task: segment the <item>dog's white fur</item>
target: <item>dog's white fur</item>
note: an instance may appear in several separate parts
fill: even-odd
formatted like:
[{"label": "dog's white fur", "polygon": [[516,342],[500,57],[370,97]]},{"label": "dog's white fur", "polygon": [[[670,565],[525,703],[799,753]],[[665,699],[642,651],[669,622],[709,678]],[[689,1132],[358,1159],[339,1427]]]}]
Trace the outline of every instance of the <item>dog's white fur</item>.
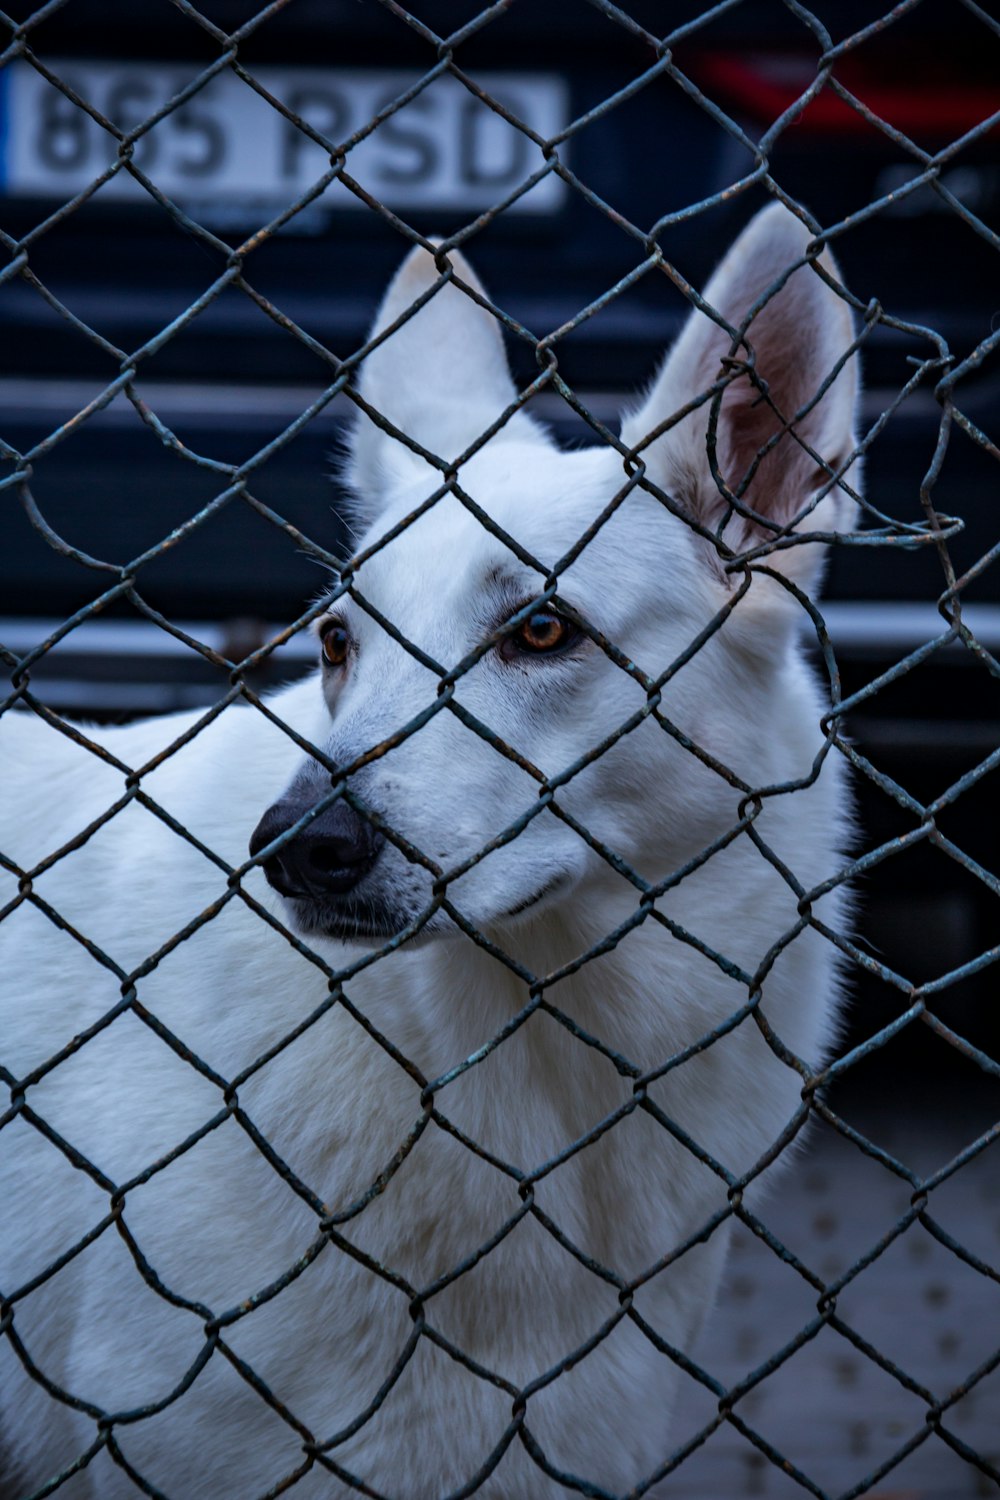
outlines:
[{"label": "dog's white fur", "polygon": [[[678,1246],[726,1206],[726,1184],[650,1113],[638,1108],[520,1195],[517,1181],[432,1121],[380,1193],[336,1230],[371,1258],[366,1266],[330,1243],[273,1298],[265,1293],[317,1239],[319,1215],[267,1162],[234,1117],[127,1194],[119,1222],[14,1306],[14,1330],[34,1365],[60,1389],[113,1413],[163,1401],[205,1348],[205,1319],[261,1301],[220,1333],[320,1442],[366,1411],[416,1328],[407,1295],[376,1267],[425,1289],[534,1204],[481,1261],[425,1301],[426,1326],[518,1388],[590,1341],[621,1309],[618,1290],[571,1255],[558,1235],[627,1280]],[[26,1105],[117,1184],[143,1171],[225,1108],[221,1085],[180,1058],[142,1019],[150,1015],[227,1080],[309,1017],[328,992],[323,972],[236,896],[174,946],[169,940],[227,893],[225,872],[135,799],[32,882],[33,895],[0,921],[4,1067],[22,1079],[117,1005],[123,981],[52,917],[49,907],[135,980],[135,1003],[27,1089]],[[420,1084],[360,1021],[378,1030],[430,1082],[472,1057],[529,1002],[529,983],[437,912],[423,934],[346,982],[346,997],[238,1088],[238,1108],[333,1214],[371,1188],[423,1116]],[[736,608],[663,690],[661,713],[752,788],[808,777],[822,744],[820,695],[798,646],[802,610],[776,578],[758,570]],[[745,574],[726,572],[712,543],[637,486],[559,578],[559,595],[650,676],[660,674],[731,600]],[[547,809],[447,887],[456,908],[526,971],[545,977],[635,913],[639,892],[564,821]],[[544,1010],[433,1095],[438,1111],[491,1155],[528,1174],[633,1098],[633,1080]],[[362,563],[355,585],[408,639],[449,669],[545,582],[449,494]],[[737,822],[740,793],[650,715],[557,790],[557,804],[650,882],[680,868]],[[552,1466],[621,1493],[667,1455],[676,1367],[626,1315],[589,1353],[528,1396],[525,1423]],[[749,993],[710,957],[651,918],[544,993],[566,1018],[643,1069],[654,1069],[734,1015]],[[539,783],[447,708],[350,778],[356,795],[446,872],[467,859],[538,801]],[[330,1456],[386,1495],[424,1500],[456,1490],[484,1464],[510,1424],[513,1399],[425,1336],[384,1401]],[[459,287],[447,285],[368,357],[362,395],[417,443],[452,460],[498,417],[515,394],[494,319]],[[217,1349],[176,1404],[114,1429],[124,1457],[172,1500],[249,1500],[303,1462],[302,1442]],[[456,685],[455,701],[549,776],[562,772],[648,702],[643,687],[587,640],[562,657],[512,660],[491,649]],[[141,778],[143,792],[232,866],[243,864],[254,824],[307,763],[300,747],[252,706],[228,709]],[[518,414],[460,469],[459,481],[481,508],[548,569],[571,547],[625,481],[622,458],[609,447],[562,453],[526,414]],[[797,1109],[802,1078],[776,1056],[751,1018],[650,1086],[649,1098],[706,1153],[736,1176],[750,1169]],[[436,700],[437,678],[352,601],[337,604],[357,644],[347,667],[275,694],[270,711],[342,765],[381,743]],[[28,870],[98,818],[126,791],[123,772],[26,712],[2,720],[2,852]],[[23,1286],[108,1213],[109,1197],[25,1118],[0,1130],[4,1293]],[[645,436],[717,380],[731,334],[697,311],[622,436],[641,451],[649,479],[710,532],[726,515],[706,452],[709,401],[644,445]],[[743,832],[657,902],[668,918],[750,975],[799,917],[791,886]],[[788,417],[806,405],[852,341],[851,317],[821,273],[803,265],[756,315],[746,336],[775,403]],[[837,984],[832,946],[807,928],[777,958],[764,978],[762,1012],[783,1045],[811,1065],[821,1060],[832,1033]],[[43,1392],[4,1344],[3,1452],[28,1491],[89,1447],[99,1427]],[[766,799],[754,827],[807,890],[835,871],[846,818],[839,767],[828,757],[813,785]],[[432,492],[438,478],[405,445],[363,420],[350,461],[367,547]],[[704,292],[733,327],[808,245],[805,228],[778,206],[753,220]],[[634,1309],[667,1345],[689,1350],[712,1297],[725,1251],[726,1225],[635,1291]],[[783,437],[744,496],[757,513],[786,525],[825,477],[792,436]],[[777,421],[743,375],[718,401],[718,469],[734,487]],[[832,463],[852,450],[854,359],[796,425],[801,439]],[[369,878],[398,926],[427,908],[434,876],[387,843]],[[141,769],[197,721],[191,714],[87,733],[122,764]],[[537,1467],[517,1435],[478,1494],[522,1500],[569,1493]],[[436,281],[431,257],[415,252],[392,282],[375,327],[382,331]],[[105,1499],[137,1491],[104,1451],[60,1493]],[[817,584],[821,547],[779,549],[764,560],[806,590]],[[123,1237],[125,1229],[157,1278],[191,1306],[173,1306],[144,1284]],[[306,940],[333,967],[356,963],[364,950],[312,933]],[[801,527],[848,528],[836,487]],[[286,924],[290,913],[255,867],[243,887]],[[298,1497],[347,1493],[318,1465],[292,1490]],[[731,551],[752,547],[764,533],[740,517],[720,533]],[[841,907],[835,892],[818,909],[834,925]],[[16,878],[3,874],[2,902],[17,895]]]}]

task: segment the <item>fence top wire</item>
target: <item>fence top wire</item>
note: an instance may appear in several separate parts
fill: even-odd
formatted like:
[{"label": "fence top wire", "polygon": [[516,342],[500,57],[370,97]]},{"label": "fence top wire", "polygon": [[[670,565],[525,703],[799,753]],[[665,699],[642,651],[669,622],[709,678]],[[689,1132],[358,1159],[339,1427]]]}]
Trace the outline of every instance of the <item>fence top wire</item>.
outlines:
[{"label": "fence top wire", "polygon": [[[995,443],[962,409],[962,387],[1000,343],[995,329],[959,356],[936,329],[899,319],[885,302],[860,300],[842,283],[828,250],[899,197],[929,187],[963,228],[997,250],[997,234],[944,183],[944,168],[998,125],[1000,110],[936,151],[927,151],[840,81],[842,66],[917,7],[907,0],[838,41],[806,5],[784,2],[816,52],[814,76],[756,140],[677,61],[678,48],[739,7],[725,0],[659,36],[606,0],[581,3],[642,47],[643,68],[547,138],[481,83],[465,57],[504,24],[510,0],[477,10],[446,36],[393,0],[379,4],[422,49],[423,66],[358,129],[341,140],[292,110],[245,58],[290,1],[274,0],[230,32],[187,0],[171,0],[212,58],[166,101],[126,129],[62,75],[46,49],[46,23],[69,5],[53,0],[19,20],[3,11],[1,65],[27,67],[115,143],[107,169],[17,237],[0,228],[7,261],[0,284],[25,288],[107,361],[105,383],[76,413],[26,450],[0,444],[0,486],[52,551],[92,574],[93,596],[28,652],[0,648],[11,682],[0,708],[12,728],[31,715],[90,761],[88,793],[72,835],[23,856],[0,848],[7,893],[0,928],[26,912],[107,976],[86,1023],[31,1060],[0,1058],[9,1100],[0,1128],[12,1142],[30,1137],[94,1187],[90,1219],[1,1289],[0,1324],[13,1361],[57,1406],[81,1415],[82,1446],[31,1493],[49,1495],[83,1474],[127,1476],[137,1493],[166,1494],[136,1460],[135,1434],[184,1411],[215,1378],[253,1392],[287,1462],[258,1492],[276,1496],[319,1474],[367,1496],[406,1492],[353,1468],[358,1434],[393,1410],[395,1395],[432,1361],[496,1393],[496,1433],[473,1470],[445,1482],[449,1497],[502,1492],[505,1458],[519,1453],[546,1493],[617,1494],[562,1465],[532,1416],[593,1352],[622,1344],[649,1368],[673,1366],[714,1400],[714,1414],[673,1449],[665,1439],[627,1494],[651,1493],[726,1425],[810,1495],[831,1495],[749,1421],[744,1398],[820,1336],[836,1335],[922,1404],[921,1417],[840,1500],[868,1492],[926,1442],[937,1439],[997,1484],[1000,1467],[955,1431],[955,1410],[1000,1365],[1000,1346],[948,1391],[921,1382],[837,1310],[840,1296],[917,1223],[985,1284],[1000,1282],[1000,1269],[964,1245],[934,1213],[937,1189],[993,1145],[999,1124],[923,1175],[844,1118],[829,1087],[908,1029],[921,1026],[992,1079],[1000,1063],[938,1012],[942,995],[1000,958],[998,945],[923,983],[895,971],[849,934],[843,891],[882,863],[926,844],[996,897],[1000,879],[946,833],[948,810],[998,766],[996,750],[930,798],[915,796],[849,738],[844,718],[951,646],[964,648],[987,681],[1000,667],[962,614],[965,592],[996,560],[1000,543],[962,572],[950,550],[964,523],[934,503],[948,447],[961,439],[998,458]],[[144,397],[154,359],[227,295],[236,295],[315,361],[322,389],[291,421],[238,464],[195,450]],[[767,591],[816,643],[827,703],[810,755],[790,774],[756,785],[740,757],[689,734],[674,706],[691,665],[708,659]],[[198,222],[142,164],[143,142],[223,75],[235,78],[326,156],[327,168],[238,244]],[[92,326],[35,269],[32,258],[119,178],[130,178],[167,219],[207,251],[205,289],[150,337],[124,348]],[[432,240],[365,188],[357,148],[445,79],[532,143],[534,167],[511,191],[446,237]],[[48,517],[33,484],[51,456],[122,395],[178,468],[210,475],[216,493],[154,544],[126,559],[93,556]],[[330,571],[322,593],[282,630],[237,662],[154,606],[148,567],[231,508],[242,508]],[[261,250],[337,184],[401,244],[424,251],[422,274],[353,352],[333,352],[255,283]],[[643,1292],[699,1255],[741,1224],[811,1292],[815,1314],[736,1383],[727,1385],[658,1329]],[[112,734],[72,723],[48,706],[34,670],[76,630],[122,604],[216,668],[226,685],[205,711]],[[713,366],[651,429],[611,431],[559,368],[565,342],[646,278],[661,279],[716,329]],[[632,267],[557,329],[529,328],[482,289],[461,253],[548,178],[612,223],[631,247]],[[679,521],[713,562],[718,604],[669,661],[638,660],[573,604],[572,578],[638,504]],[[726,188],[641,225],[591,187],[575,164],[574,143],[649,89],[671,87],[695,103],[753,164]],[[348,1287],[376,1286],[406,1309],[395,1354],[331,1431],[270,1372],[253,1331],[335,1258],[349,1268]],[[846,696],[822,609],[796,579],[797,560],[814,544],[935,553],[941,566],[940,631]],[[755,1186],[816,1118],[910,1190],[907,1208],[837,1277],[821,1275],[768,1227]],[[253,1292],[237,1302],[198,1295],[142,1232],[141,1196],[208,1153],[225,1200],[227,1151],[259,1164],[263,1199],[295,1223],[297,1237],[275,1231],[276,1258],[255,1257]],[[313,940],[262,892],[259,869],[332,814],[365,824],[424,893],[400,929],[341,950]],[[164,1311],[164,1343],[179,1354],[153,1393],[105,1400],[40,1358],[32,1312],[96,1253],[133,1272]],[[472,704],[476,669],[532,630],[566,632],[611,665],[615,702],[633,706],[563,765],[542,764]],[[727,789],[730,818],[663,874],[637,867],[583,817],[577,791],[595,767],[654,724],[683,764]],[[410,500],[372,529],[359,517],[352,555],[337,555],[256,493],[257,475],[338,400],[350,402],[362,439],[417,473]],[[284,1027],[222,1057],[149,1000],[183,949],[206,954],[216,932],[245,917],[296,958],[305,1000]],[[523,1225],[557,1249],[594,1302],[573,1343],[514,1379],[480,1359],[448,1319],[449,1292],[515,1254]],[[379,373],[456,296],[535,360],[534,378],[505,388],[484,426],[462,422],[460,452],[438,446],[380,382]],[[379,585],[394,546],[443,511],[516,563],[524,587],[454,658],[409,635]],[[603,449],[613,481],[590,523],[539,556],[498,509],[477,498],[476,476],[500,440],[536,441],[530,408],[540,395],[559,399]],[[199,1084],[196,1110],[161,1152],[113,1167],[59,1122],[58,1081],[128,1027]],[[457,884],[537,826],[554,830],[618,880],[607,920],[575,943],[523,945],[465,913]],[[521,789],[518,814],[457,860],[416,844],[366,794],[371,768],[392,768],[415,742],[455,725]],[[300,688],[263,698],[251,678],[285,642],[312,630],[336,669],[348,611],[422,670],[423,691],[377,736],[338,762]],[[280,1093],[288,1060],[334,1034],[365,1058],[395,1132],[393,1153],[341,1192],[280,1118],[262,1129],[255,1104]],[[216,897],[123,955],[58,880],[119,819],[142,815],[153,851],[180,845],[187,869],[210,870]],[[628,1267],[602,1252],[609,1240],[560,1220],[553,1185],[602,1154],[623,1172],[639,1130],[677,1152],[698,1176],[702,1214]],[[250,857],[242,836],[218,849],[170,808],[188,752],[238,719],[240,741],[265,734],[274,765],[309,763],[311,797]],[[612,955],[663,935],[734,997],[723,1018],[685,1035],[668,1055],[647,1056],[636,1032],[574,1002],[574,984]],[[365,978],[405,963],[448,926],[477,952],[477,975],[504,995],[489,1033],[445,1065],[366,1000]],[[785,137],[819,96],[834,96],[909,163],[907,183],[830,224],[788,195],[771,161]],[[842,969],[872,974],[899,995],[894,1019],[830,1059],[800,1051],[767,1009],[767,981],[804,943],[833,950]],[[668,230],[736,198],[765,195],[794,220],[788,253],[745,308],[715,306],[667,255]],[[480,1137],[464,1123],[468,1085],[526,1061],[543,1030],[600,1104],[525,1156]],[[367,1227],[397,1210],[412,1164],[436,1149],[441,1163],[504,1185],[488,1236],[440,1258],[383,1260]],[[780,1127],[737,1170],[717,1134],[687,1129],[686,1081],[734,1046],[756,1047],[797,1079]],[[772,811],[806,802],[846,762],[898,808],[906,830],[802,879]],[[807,393],[759,368],[756,336],[792,279],[810,277],[849,311],[853,332]],[[896,517],[860,488],[862,461],[917,388],[934,390],[937,433],[914,516]],[[875,331],[891,330],[913,350],[910,375],[865,432],[836,454],[809,438]],[[787,920],[751,961],[737,936],[688,917],[724,859],[750,856],[782,895]],[[699,511],[665,481],[656,455],[692,415],[703,422],[712,493]],[[811,480],[798,507],[768,513],[753,482],[779,448]],[[759,419],[738,467],[722,432],[735,398],[750,389]],[[477,409],[457,361],[449,399]],[[1000,28],[981,6],[962,1],[988,34]],[[177,1344],[169,1318],[199,1335]]]}]

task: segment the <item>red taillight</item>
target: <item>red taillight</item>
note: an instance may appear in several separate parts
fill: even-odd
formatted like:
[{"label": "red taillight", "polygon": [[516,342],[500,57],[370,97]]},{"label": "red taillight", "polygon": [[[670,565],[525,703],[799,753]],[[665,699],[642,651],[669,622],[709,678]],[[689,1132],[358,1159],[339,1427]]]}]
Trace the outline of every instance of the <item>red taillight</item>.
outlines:
[{"label": "red taillight", "polygon": [[[955,139],[1000,111],[1000,88],[975,83],[959,84],[953,67],[947,67],[947,76],[935,76],[925,62],[918,69],[898,63],[891,71],[860,55],[842,58],[834,67],[834,77],[882,121],[915,138]],[[768,126],[803,94],[816,75],[815,59],[792,53],[717,52],[692,55],[687,65],[695,81],[724,108],[750,117],[757,124]],[[807,106],[797,120],[797,128],[819,133],[859,133],[873,130],[870,123],[827,85]]]}]

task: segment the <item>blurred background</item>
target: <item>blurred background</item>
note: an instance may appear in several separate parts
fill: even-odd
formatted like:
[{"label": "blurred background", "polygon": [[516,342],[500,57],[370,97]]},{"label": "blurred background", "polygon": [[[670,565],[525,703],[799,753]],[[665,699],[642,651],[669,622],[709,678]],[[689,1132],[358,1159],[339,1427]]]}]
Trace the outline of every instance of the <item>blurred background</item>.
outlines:
[{"label": "blurred background", "polygon": [[[510,356],[522,385],[537,373],[535,341],[552,334],[560,372],[598,419],[612,424],[678,329],[688,305],[669,279],[656,271],[605,297],[644,260],[648,235],[695,287],[767,194],[755,145],[767,131],[771,180],[829,229],[844,279],[872,323],[864,347],[867,496],[885,518],[926,529],[930,510],[963,523],[946,545],[835,547],[824,609],[846,697],[862,694],[846,722],[856,748],[878,774],[856,776],[860,853],[912,832],[928,804],[943,798],[930,836],[906,845],[856,881],[859,943],[876,963],[853,969],[845,1053],[888,1028],[926,983],[934,1024],[916,1019],[847,1069],[830,1094],[836,1110],[884,1141],[904,1121],[933,1120],[966,1142],[998,1120],[1000,721],[1000,455],[996,446],[1000,367],[1000,24],[995,7],[966,0],[911,0],[892,9],[868,0],[816,0],[809,8],[774,0],[501,3],[485,9],[463,0],[279,0],[260,15],[250,0],[65,0],[38,8],[19,0],[0,27],[0,207],[0,480],[30,464],[30,497],[63,546],[39,525],[20,483],[8,486],[0,563],[0,641],[11,665],[115,581],[86,558],[122,564],[150,549],[228,488],[232,468],[259,454],[247,486],[139,570],[138,588],[152,610],[236,662],[301,613],[325,577],[298,532],[334,553],[345,545],[333,464],[349,403],[322,397],[364,337],[382,288],[408,245],[402,226],[444,234],[472,225],[466,247],[496,303],[514,319]],[[115,719],[217,701],[229,676],[119,597],[88,618],[31,666],[32,691],[54,710],[91,719]],[[98,114],[130,131],[216,62],[240,27],[239,57],[253,84],[224,68],[137,140],[133,161],[157,191],[118,171],[91,190],[115,160],[115,143]],[[545,140],[576,124],[558,151],[566,170],[521,189],[545,163],[539,148],[448,72],[369,132],[369,122],[444,58]],[[862,691],[946,630],[935,603],[956,578],[974,644],[946,643],[870,694]],[[254,677],[258,688],[309,668],[313,645],[299,635]],[[562,401],[546,394],[533,407],[569,442],[588,434]],[[354,187],[322,180],[330,160],[308,129],[345,144]],[[813,82],[832,43],[834,79],[775,133],[772,127]],[[996,1166],[975,1200],[1000,1234]],[[138,404],[107,389],[132,364]],[[934,389],[949,370],[960,373],[947,395]]]}]

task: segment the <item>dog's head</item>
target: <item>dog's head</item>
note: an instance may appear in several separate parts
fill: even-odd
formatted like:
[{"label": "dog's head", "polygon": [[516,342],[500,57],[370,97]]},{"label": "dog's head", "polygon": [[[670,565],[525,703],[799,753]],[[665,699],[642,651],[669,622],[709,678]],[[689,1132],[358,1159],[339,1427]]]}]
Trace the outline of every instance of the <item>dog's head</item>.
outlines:
[{"label": "dog's head", "polygon": [[348,468],[360,538],[350,586],[320,623],[322,687],[331,718],[327,757],[347,773],[346,796],[316,759],[305,763],[256,829],[251,847],[303,930],[342,938],[385,939],[415,922],[428,935],[467,923],[501,936],[574,891],[562,911],[599,909],[618,860],[654,880],[698,851],[734,819],[739,793],[713,760],[754,786],[774,778],[777,752],[800,743],[800,771],[815,749],[815,724],[796,723],[781,682],[795,656],[797,594],[817,585],[824,548],[799,537],[850,529],[854,508],[835,478],[851,460],[856,383],[852,320],[828,253],[808,263],[809,233],[797,219],[776,205],[756,217],[724,258],[643,402],[622,421],[621,443],[565,453],[519,404],[496,321],[467,262],[450,252],[450,278],[420,249],[403,262],[378,313],[359,387],[365,411],[353,431]]}]

